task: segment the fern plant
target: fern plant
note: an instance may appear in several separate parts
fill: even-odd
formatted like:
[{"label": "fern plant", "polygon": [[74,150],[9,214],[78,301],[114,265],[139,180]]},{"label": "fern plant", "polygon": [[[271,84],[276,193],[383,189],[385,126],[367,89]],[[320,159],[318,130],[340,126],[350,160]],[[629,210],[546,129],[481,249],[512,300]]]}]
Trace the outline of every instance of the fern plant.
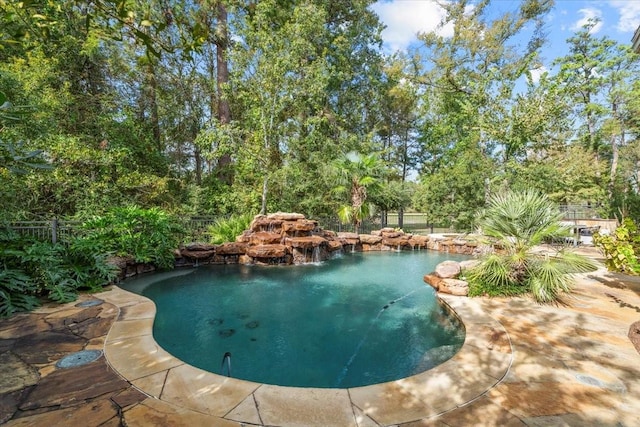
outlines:
[{"label": "fern plant", "polygon": [[37,287],[30,277],[21,270],[13,268],[9,268],[5,265],[0,271],[0,317],[7,317],[19,311],[29,311],[39,306],[40,302],[36,295]]},{"label": "fern plant", "polygon": [[249,228],[252,218],[252,216],[248,214],[237,215],[227,218],[218,220],[212,225],[208,227],[208,233],[210,237],[210,243],[218,244],[235,241],[237,236]]},{"label": "fern plant", "polygon": [[81,290],[98,291],[116,277],[117,268],[107,263],[105,255],[84,251],[85,246],[72,241],[68,246],[38,241],[20,236],[9,230],[0,230],[0,317],[6,317],[20,311],[29,311],[40,305],[41,300],[46,299],[61,303],[73,301]]},{"label": "fern plant", "polygon": [[128,206],[113,209],[103,216],[88,221],[82,226],[85,230],[85,238],[77,244],[92,248],[93,253],[105,254],[110,253],[120,256],[130,256],[137,262],[152,263],[161,268],[174,268],[174,258],[173,251],[179,246],[179,237],[182,231],[175,219],[163,211],[157,208],[145,209],[135,206]]}]

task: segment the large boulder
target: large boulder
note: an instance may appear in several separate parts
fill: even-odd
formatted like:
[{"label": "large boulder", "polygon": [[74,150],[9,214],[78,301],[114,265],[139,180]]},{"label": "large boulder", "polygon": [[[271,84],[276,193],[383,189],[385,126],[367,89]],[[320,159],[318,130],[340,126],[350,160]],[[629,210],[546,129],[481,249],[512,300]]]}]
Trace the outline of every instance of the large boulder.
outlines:
[{"label": "large boulder", "polygon": [[184,246],[189,251],[211,251],[216,249],[215,245],[207,243],[197,242],[193,242],[195,243],[190,243]]},{"label": "large boulder", "polygon": [[633,323],[630,327],[628,334],[628,336],[638,353],[640,353],[640,321],[638,321]]},{"label": "large boulder", "polygon": [[467,296],[469,291],[469,286],[467,282],[462,280],[454,279],[443,279],[439,286],[438,292],[458,296]]},{"label": "large boulder", "polygon": [[367,234],[360,234],[360,239],[363,244],[367,244],[372,245],[379,243],[382,241],[382,237],[378,236],[379,235]]},{"label": "large boulder", "polygon": [[289,233],[294,232],[309,232],[315,230],[318,226],[317,221],[308,220],[304,219],[293,221],[283,221],[282,226],[283,231]]},{"label": "large boulder", "polygon": [[214,249],[210,250],[189,250],[185,248],[180,251],[180,255],[185,258],[194,259],[200,260],[209,258],[213,256],[216,252]]},{"label": "large boulder", "polygon": [[435,269],[435,274],[439,277],[445,279],[450,279],[457,278],[461,271],[460,263],[451,260],[447,260],[437,265]]},{"label": "large boulder", "polygon": [[429,237],[428,236],[418,235],[412,235],[409,241],[410,244],[415,247],[422,248],[426,248],[429,241]]},{"label": "large boulder", "polygon": [[216,255],[241,255],[245,253],[247,245],[243,243],[234,242],[225,243],[220,245],[216,247]]},{"label": "large boulder", "polygon": [[434,273],[429,273],[423,277],[424,282],[428,284],[433,287],[436,291],[440,293],[453,295],[458,296],[467,296],[469,291],[469,287],[467,282],[462,280],[454,279],[444,279],[438,276]]},{"label": "large boulder", "polygon": [[405,235],[402,235],[397,237],[383,237],[382,244],[388,246],[392,248],[399,248],[412,246],[409,241],[409,236]]},{"label": "large boulder", "polygon": [[471,270],[477,266],[481,263],[480,261],[476,259],[471,259],[473,260],[465,260],[460,262],[460,267],[463,272]]},{"label": "large boulder", "polygon": [[329,240],[328,243],[328,247],[327,247],[330,252],[336,251],[343,250],[343,243],[338,240]]},{"label": "large boulder", "polygon": [[342,241],[344,245],[357,245],[361,243],[359,234],[350,232],[340,232],[338,233],[337,234],[337,238]]},{"label": "large boulder", "polygon": [[292,221],[305,220],[305,216],[303,214],[297,213],[275,212],[277,213],[273,213],[266,216],[267,219],[272,220]]},{"label": "large boulder", "polygon": [[409,237],[403,231],[397,230],[390,228],[383,228],[381,231],[381,236],[384,238],[392,239],[406,236],[407,240]]},{"label": "large boulder", "polygon": [[286,245],[276,244],[266,244],[264,245],[252,246],[248,247],[246,251],[246,255],[255,258],[281,258],[285,256],[288,252]]},{"label": "large boulder", "polygon": [[426,274],[423,278],[424,282],[428,284],[433,287],[437,292],[444,280],[433,273],[428,273],[430,274]]},{"label": "large boulder", "polygon": [[282,237],[280,233],[276,233],[264,231],[261,231],[250,234],[248,238],[248,243],[251,245],[273,244],[277,244],[281,243]]},{"label": "large boulder", "polygon": [[321,246],[325,246],[327,244],[327,240],[324,237],[312,235],[307,237],[291,237],[285,239],[285,244],[294,248],[311,249],[315,247]]}]

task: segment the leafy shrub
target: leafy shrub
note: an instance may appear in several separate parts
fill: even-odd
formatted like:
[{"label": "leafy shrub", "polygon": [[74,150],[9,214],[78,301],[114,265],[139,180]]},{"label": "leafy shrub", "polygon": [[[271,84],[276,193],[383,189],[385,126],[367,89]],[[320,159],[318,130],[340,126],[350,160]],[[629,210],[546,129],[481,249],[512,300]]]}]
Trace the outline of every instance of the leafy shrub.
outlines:
[{"label": "leafy shrub", "polygon": [[214,244],[218,244],[235,241],[236,237],[249,228],[252,219],[251,215],[246,214],[244,215],[237,215],[227,218],[218,220],[207,229],[210,236],[210,242]]},{"label": "leafy shrub", "polygon": [[18,268],[10,268],[4,265],[2,270],[0,270],[0,317],[7,317],[18,311],[28,311],[33,309],[39,305],[39,300],[36,295],[37,287],[30,277]]},{"label": "leafy shrub", "polygon": [[640,275],[640,263],[637,258],[640,253],[640,233],[636,224],[631,219],[626,218],[613,234],[609,235],[598,233],[594,234],[594,244],[602,250],[606,258],[605,264],[609,270],[635,275]]},{"label": "leafy shrub", "polygon": [[175,219],[163,211],[157,208],[143,209],[136,206],[115,208],[103,216],[87,221],[82,225],[86,235],[78,244],[93,253],[110,254],[121,256],[130,256],[137,262],[152,263],[161,268],[174,268],[174,250],[179,246],[179,237],[182,230]]},{"label": "leafy shrub", "polygon": [[75,300],[79,290],[97,291],[116,277],[117,269],[107,263],[104,255],[89,253],[75,246],[73,241],[70,245],[54,244],[23,237],[9,230],[1,230],[0,235],[0,284],[0,317],[5,317],[19,311],[28,311],[40,305],[40,300],[44,298],[61,303],[69,302]]},{"label": "leafy shrub", "polygon": [[481,263],[468,273],[469,295],[511,295],[530,293],[539,302],[549,302],[557,300],[562,292],[568,292],[572,284],[571,274],[595,270],[595,264],[590,260],[577,254],[561,249],[554,254],[542,254],[532,250],[547,239],[564,235],[566,229],[560,223],[562,215],[546,196],[530,191],[520,193],[512,192],[496,195],[492,198],[488,207],[478,220],[478,224],[484,235],[490,238],[502,248],[501,252],[489,254],[481,259]]}]

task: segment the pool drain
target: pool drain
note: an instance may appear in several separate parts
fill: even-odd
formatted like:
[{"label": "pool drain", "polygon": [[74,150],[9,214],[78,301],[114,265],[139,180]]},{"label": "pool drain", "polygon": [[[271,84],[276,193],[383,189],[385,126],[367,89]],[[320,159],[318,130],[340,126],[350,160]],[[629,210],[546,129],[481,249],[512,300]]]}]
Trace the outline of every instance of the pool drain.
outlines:
[{"label": "pool drain", "polygon": [[74,353],[70,354],[66,356],[61,359],[56,363],[56,367],[61,368],[71,368],[85,365],[90,363],[98,359],[102,354],[102,350],[84,350]]}]

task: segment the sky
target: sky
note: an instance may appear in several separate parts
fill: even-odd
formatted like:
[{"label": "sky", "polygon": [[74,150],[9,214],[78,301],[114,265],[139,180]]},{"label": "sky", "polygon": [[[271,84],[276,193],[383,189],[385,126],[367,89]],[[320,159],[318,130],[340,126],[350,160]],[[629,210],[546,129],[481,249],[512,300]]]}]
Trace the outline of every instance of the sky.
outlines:
[{"label": "sky", "polygon": [[[602,22],[591,31],[597,37],[606,36],[621,43],[630,44],[635,30],[640,24],[640,0],[556,0],[554,8],[546,18],[548,37],[548,41],[542,51],[543,70],[548,70],[553,59],[566,55],[568,51],[566,40],[584,25],[589,18],[599,18]],[[445,15],[444,11],[432,0],[381,0],[370,6],[380,17],[386,28],[382,34],[385,51],[390,53],[398,50],[405,51],[417,42],[416,33],[437,30],[441,35],[446,36],[452,33],[452,27],[438,28],[438,24]],[[492,0],[489,12],[498,16],[505,12],[517,10],[520,0]]]}]

